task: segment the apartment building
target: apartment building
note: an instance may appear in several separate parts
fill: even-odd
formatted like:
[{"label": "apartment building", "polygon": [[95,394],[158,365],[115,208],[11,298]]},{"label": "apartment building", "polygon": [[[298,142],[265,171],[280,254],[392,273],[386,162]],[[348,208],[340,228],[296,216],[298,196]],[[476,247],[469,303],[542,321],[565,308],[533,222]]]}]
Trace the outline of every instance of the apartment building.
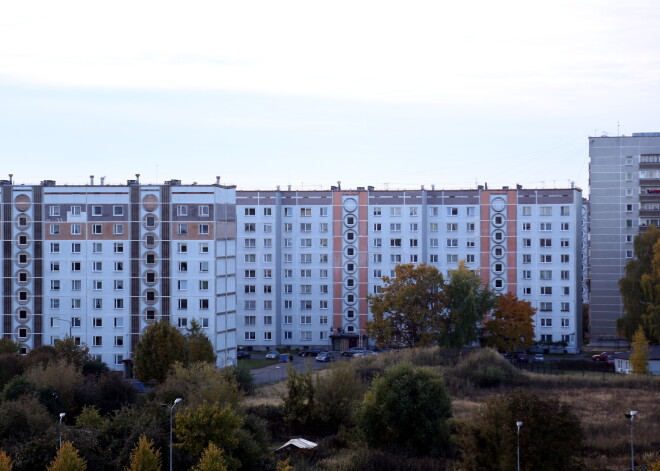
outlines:
[{"label": "apartment building", "polygon": [[339,350],[368,342],[365,329],[369,316],[367,294],[380,292],[383,275],[392,275],[395,265],[401,263],[428,263],[446,273],[464,259],[496,293],[512,292],[529,301],[538,311],[535,317],[536,340],[544,342],[565,342],[567,351],[579,351],[581,340],[581,310],[585,270],[583,264],[585,219],[581,191],[577,189],[517,189],[429,190],[380,191],[370,187],[347,191],[333,186],[330,191],[237,191],[237,330],[239,345],[261,348],[321,346]]},{"label": "apartment building", "polygon": [[3,336],[20,342],[23,353],[41,345],[50,345],[66,335],[88,345],[91,353],[115,369],[130,369],[131,355],[143,329],[164,318],[184,331],[196,318],[214,345],[220,366],[233,363],[236,355],[235,306],[236,235],[235,188],[219,185],[183,185],[176,179],[161,185],[146,185],[130,179],[125,185],[94,184],[93,176],[89,185],[69,186],[46,180],[39,185],[16,185],[9,181],[0,181],[3,256],[2,313]]},{"label": "apartment building", "polygon": [[613,341],[618,338],[616,322],[624,313],[617,280],[623,277],[626,263],[634,257],[633,242],[635,236],[650,226],[660,226],[660,132],[647,133],[634,133],[630,136],[608,137],[589,137],[590,175],[590,292],[590,333],[592,343]]}]

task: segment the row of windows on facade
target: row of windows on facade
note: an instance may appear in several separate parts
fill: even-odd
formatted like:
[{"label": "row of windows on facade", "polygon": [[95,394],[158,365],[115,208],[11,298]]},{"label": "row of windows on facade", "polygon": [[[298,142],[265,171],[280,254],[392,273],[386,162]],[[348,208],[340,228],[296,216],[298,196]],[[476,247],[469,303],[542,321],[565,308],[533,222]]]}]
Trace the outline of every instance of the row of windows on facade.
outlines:
[{"label": "row of windows on facade", "polygon": [[[446,216],[457,216],[461,215],[461,207],[451,206],[444,206]],[[541,216],[553,216],[553,206],[538,206],[538,214]],[[389,215],[395,217],[403,215],[403,208],[399,206],[389,206]],[[420,216],[420,206],[407,206],[408,216]],[[440,216],[443,206],[429,206],[429,216]],[[301,207],[298,214],[302,217],[312,217],[312,208],[308,207]],[[476,216],[477,212],[475,206],[462,207],[466,216]],[[256,207],[244,207],[244,216],[256,216],[257,212]],[[559,206],[559,216],[570,216],[570,206]],[[521,213],[524,216],[532,216],[533,210],[533,206],[522,206]],[[381,216],[384,208],[380,206],[372,206],[371,213],[374,216]],[[293,207],[284,207],[283,212],[284,216],[294,216],[294,211]],[[328,207],[320,207],[318,213],[320,217],[328,217]],[[263,207],[263,216],[272,216],[273,212],[272,207]]]},{"label": "row of windows on facade", "polygon": [[[450,232],[455,232],[459,231],[459,223],[445,223],[445,231]],[[538,224],[539,230],[545,232],[552,231],[552,222],[543,222]],[[257,223],[244,223],[244,232],[249,233],[256,232]],[[403,227],[403,223],[389,223],[389,231],[394,232],[401,232]],[[300,223],[300,232],[312,232],[312,223]],[[472,222],[467,222],[464,229],[468,232],[474,232],[476,229],[476,223]],[[383,229],[383,223],[373,223],[372,228],[373,232],[381,232]],[[440,223],[429,223],[429,231],[434,232],[438,232],[440,227]],[[283,223],[283,232],[293,232],[293,223]],[[414,232],[419,231],[419,223],[409,223],[408,227],[409,231]],[[329,223],[319,223],[319,232],[328,232],[329,228]],[[570,222],[561,222],[560,227],[561,231],[570,231]],[[263,233],[272,233],[272,224],[263,224]],[[532,223],[522,223],[522,231],[532,231]],[[500,221],[494,220],[495,225],[503,224],[504,220],[500,217]]]},{"label": "row of windows on facade", "polygon": [[[103,271],[103,261],[91,261],[91,268],[93,272],[99,272]],[[210,263],[207,261],[198,262],[199,272],[204,273],[209,272]],[[82,262],[76,261],[71,262],[71,272],[82,272]],[[179,272],[189,272],[189,262],[181,261],[177,265]],[[147,254],[145,258],[145,265],[156,265],[156,259],[154,254]],[[50,272],[57,272],[61,271],[61,262],[54,261],[50,263]],[[113,271],[120,272],[124,270],[124,262],[113,262]],[[23,263],[21,261],[19,255],[19,263]],[[27,258],[25,258],[25,262],[27,262]]]},{"label": "row of windows on facade", "polygon": [[[209,209],[209,205],[195,205],[197,208],[197,215],[201,217],[209,217],[210,214]],[[189,212],[189,205],[178,204],[176,207],[176,216],[188,216]],[[103,205],[91,205],[91,216],[98,217],[103,216]],[[59,205],[49,205],[49,216],[56,217],[61,216],[61,210]],[[112,216],[124,216],[124,206],[118,205],[112,205]],[[78,205],[71,205],[69,212],[71,216],[80,216],[82,212],[82,206]]]},{"label": "row of windows on facade", "polygon": [[[70,224],[70,235],[82,235],[82,224]],[[49,224],[49,233],[52,235],[61,235],[61,224]],[[103,226],[100,224],[91,224],[92,235],[103,235]],[[198,234],[203,235],[209,235],[209,224],[197,224]],[[177,224],[176,226],[178,235],[188,235],[188,224]],[[124,234],[124,224],[113,224],[113,235],[120,235]]]},{"label": "row of windows on facade", "polygon": [[[312,331],[299,331],[299,341],[313,341],[313,335]],[[256,332],[252,331],[244,331],[244,340],[249,341],[255,341],[257,337]],[[266,332],[262,332],[262,337],[264,341],[272,341],[273,337],[272,332],[268,331]],[[320,331],[318,337],[318,341],[327,341],[328,337],[328,332],[324,331]],[[293,331],[283,331],[283,336],[284,340],[293,340]],[[349,332],[353,332],[354,330],[353,326],[347,326],[350,328]]]},{"label": "row of windows on facade", "polygon": [[[103,298],[92,298],[91,303],[92,309],[99,310],[103,309]],[[185,310],[189,308],[189,300],[186,298],[177,299],[177,306],[179,310]],[[113,298],[113,309],[124,309],[125,303],[123,298]],[[70,305],[71,309],[82,309],[82,298],[72,298]],[[198,308],[201,310],[208,310],[210,305],[209,299],[198,299]],[[56,309],[60,309],[61,305],[61,298],[50,298],[50,308],[54,310]]]},{"label": "row of windows on facade", "polygon": [[[113,242],[113,253],[124,253],[124,242]],[[94,242],[92,245],[92,253],[96,253],[98,254],[103,253],[103,244],[99,242]],[[61,243],[54,242],[50,244],[50,253],[61,253]],[[71,253],[82,253],[82,243],[71,243]],[[177,243],[177,253],[188,253],[188,243]],[[209,253],[209,244],[205,242],[203,243],[198,243],[199,253]],[[151,245],[147,241],[147,245]]]},{"label": "row of windows on facade", "polygon": [[[393,248],[404,247],[404,240],[408,240],[408,246],[413,248],[421,246],[418,238],[405,239],[401,238],[391,238],[388,245]],[[301,238],[299,241],[299,247],[304,248],[313,248],[313,238]],[[244,248],[257,248],[257,238],[245,238],[243,244]],[[446,238],[446,247],[459,247],[460,236],[451,238]],[[539,238],[539,247],[552,247],[552,238]],[[383,247],[383,238],[373,238],[371,244],[374,248]],[[283,248],[291,248],[294,246],[293,242],[294,238],[283,238]],[[270,237],[263,239],[263,248],[272,248],[274,243]],[[492,235],[496,241],[503,241],[506,236],[503,232],[499,231]],[[439,238],[428,238],[430,248],[439,247]],[[328,248],[328,238],[319,238],[319,248]],[[532,238],[522,238],[522,247],[532,247]],[[476,239],[472,238],[466,239],[466,247],[476,247]],[[562,238],[560,242],[561,247],[570,247],[570,239]]]}]

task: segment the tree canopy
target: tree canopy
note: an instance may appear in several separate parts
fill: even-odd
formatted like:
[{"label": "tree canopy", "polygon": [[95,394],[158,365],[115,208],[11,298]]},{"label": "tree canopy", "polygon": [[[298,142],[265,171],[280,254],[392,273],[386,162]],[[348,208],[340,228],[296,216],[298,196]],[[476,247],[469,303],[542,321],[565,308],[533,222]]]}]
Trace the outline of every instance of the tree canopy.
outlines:
[{"label": "tree canopy", "polygon": [[501,351],[510,352],[520,349],[523,351],[531,347],[534,340],[534,332],[533,319],[536,309],[532,307],[530,302],[524,300],[520,300],[512,293],[507,293],[497,297],[495,301],[495,307],[488,321],[485,325],[485,331],[489,334],[486,340],[487,345],[494,347]]},{"label": "tree canopy", "polygon": [[634,238],[634,253],[635,257],[626,264],[624,277],[618,281],[625,313],[617,322],[617,326],[620,334],[630,341],[640,325],[643,327],[646,337],[653,343],[660,341],[660,229],[652,227]]},{"label": "tree canopy", "polygon": [[207,337],[198,321],[193,319],[187,333],[186,337],[187,363],[204,362],[215,364],[217,357],[215,353],[214,348],[208,337]]},{"label": "tree canopy", "polygon": [[186,357],[185,338],[177,329],[165,320],[161,320],[146,329],[136,347],[133,355],[135,376],[141,381],[146,382],[154,380],[160,383],[164,381],[176,361],[184,361]]},{"label": "tree canopy", "polygon": [[456,270],[449,271],[449,280],[445,281],[442,275],[435,267],[424,264],[417,265],[411,264],[396,265],[394,278],[383,277],[384,285],[380,293],[370,296],[369,300],[373,319],[368,325],[368,334],[380,344],[404,343],[408,346],[423,346],[438,342],[444,346],[461,347],[469,344],[477,339],[477,328],[485,313],[492,307],[493,296],[481,280],[478,274],[469,270],[462,261]]},{"label": "tree canopy", "polygon": [[61,447],[59,449],[56,456],[47,469],[47,471],[85,471],[87,468],[86,460],[80,457],[77,449],[69,442],[63,442]]},{"label": "tree canopy", "polygon": [[644,375],[649,373],[648,367],[649,355],[649,348],[648,350],[649,343],[645,335],[642,327],[640,326],[635,334],[634,333],[632,344],[632,352],[630,358],[632,373],[636,375]]}]

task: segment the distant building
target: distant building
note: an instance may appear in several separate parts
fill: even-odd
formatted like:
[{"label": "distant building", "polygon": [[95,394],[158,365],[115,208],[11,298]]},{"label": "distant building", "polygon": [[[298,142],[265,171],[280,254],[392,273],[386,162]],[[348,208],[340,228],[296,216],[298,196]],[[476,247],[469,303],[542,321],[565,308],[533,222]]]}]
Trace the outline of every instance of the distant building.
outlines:
[{"label": "distant building", "polygon": [[[617,353],[614,355],[615,367],[615,372],[626,374],[631,374],[633,373],[630,359],[631,353],[627,352],[623,353]],[[648,371],[652,375],[660,375],[660,346],[649,346],[649,360],[647,364]]]},{"label": "distant building", "polygon": [[636,235],[652,225],[660,226],[660,133],[633,133],[633,136],[609,137],[589,137],[590,183],[590,334],[592,343],[607,342],[618,338],[616,322],[624,313],[618,282],[624,275],[625,264],[634,257],[633,240]]}]

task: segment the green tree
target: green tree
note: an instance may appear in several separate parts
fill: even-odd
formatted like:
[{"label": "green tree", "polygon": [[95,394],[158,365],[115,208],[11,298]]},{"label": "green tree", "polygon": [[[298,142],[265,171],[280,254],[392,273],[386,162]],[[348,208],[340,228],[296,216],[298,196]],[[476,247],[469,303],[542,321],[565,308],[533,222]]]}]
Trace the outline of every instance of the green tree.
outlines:
[{"label": "green tree", "polygon": [[236,433],[243,423],[242,419],[228,407],[223,408],[216,404],[212,405],[201,405],[197,407],[189,407],[184,409],[177,414],[175,420],[176,424],[175,433],[179,442],[177,446],[186,450],[193,456],[200,456],[210,442],[225,450],[232,450],[238,443]]},{"label": "green tree", "polygon": [[276,464],[276,471],[296,471],[294,467],[290,464],[290,458],[286,458],[285,460],[278,460]]},{"label": "green tree", "polygon": [[444,287],[446,298],[446,308],[442,317],[442,327],[439,331],[439,341],[441,345],[459,348],[470,344],[477,340],[479,325],[485,315],[493,306],[494,296],[481,279],[478,273],[467,268],[464,261],[460,261],[457,269],[449,271],[449,280]]},{"label": "green tree", "polygon": [[632,344],[632,353],[630,357],[630,361],[632,369],[632,373],[636,375],[647,375],[649,372],[648,368],[649,354],[649,343],[644,333],[644,329],[640,325],[636,333],[634,334]]},{"label": "green tree", "polygon": [[133,356],[134,362],[134,373],[139,380],[145,382],[152,380],[162,383],[170,372],[177,361],[183,361],[185,357],[185,338],[179,331],[165,320],[161,320],[147,328],[136,346]]},{"label": "green tree", "polygon": [[287,365],[287,392],[283,396],[285,420],[292,424],[306,424],[311,422],[314,411],[314,386],[312,378],[312,372],[309,368],[304,371],[299,371],[292,365]]},{"label": "green tree", "polygon": [[529,471],[543,469],[558,471],[566,471],[579,469],[578,459],[583,449],[583,434],[579,421],[568,406],[559,402],[556,398],[543,398],[523,390],[519,390],[509,394],[495,396],[488,400],[485,406],[476,412],[463,428],[459,440],[465,468],[469,471],[509,471],[516,468],[517,429],[516,422],[523,422],[520,431],[521,470]]},{"label": "green tree", "polygon": [[12,462],[11,456],[10,456],[6,453],[4,451],[0,450],[0,471],[12,471],[14,467],[13,460]]},{"label": "green tree", "polygon": [[487,345],[494,347],[501,351],[511,352],[520,348],[525,350],[531,347],[533,343],[534,337],[533,317],[536,311],[528,301],[520,300],[512,293],[507,293],[497,297],[495,301],[495,307],[490,316],[490,320],[485,324],[485,330],[489,335],[486,340]]},{"label": "green tree", "polygon": [[64,358],[69,363],[73,364],[78,368],[82,368],[83,364],[90,359],[89,354],[89,347],[83,345],[77,344],[75,338],[67,336],[62,339],[55,340],[55,348],[60,358]]},{"label": "green tree", "polygon": [[17,354],[20,348],[20,344],[14,341],[9,338],[0,338],[0,354],[8,353],[13,354]]},{"label": "green tree", "polygon": [[96,407],[92,406],[84,406],[80,414],[76,418],[76,426],[85,429],[100,429],[104,424],[104,420],[99,411]]},{"label": "green tree", "polygon": [[354,414],[365,393],[365,387],[356,374],[352,364],[348,362],[341,362],[322,375],[317,375],[314,387],[314,420],[322,424],[324,429],[333,433],[338,431],[341,426],[352,427],[354,420]]},{"label": "green tree", "polygon": [[424,264],[403,264],[395,266],[395,278],[383,277],[384,286],[379,294],[369,296],[370,307],[373,320],[366,325],[369,336],[375,339],[379,345],[389,345],[395,342],[402,342],[411,347],[428,345],[432,343],[440,327],[440,322],[445,306],[444,281],[442,275],[435,267]]},{"label": "green tree", "polygon": [[186,335],[186,347],[187,353],[186,358],[188,363],[201,362],[205,362],[215,364],[217,359],[213,346],[197,320],[193,319]]},{"label": "green tree", "polygon": [[62,445],[57,452],[56,456],[47,469],[47,471],[85,471],[87,468],[86,460],[79,456],[78,451],[70,442],[63,442]]},{"label": "green tree", "polygon": [[142,434],[140,437],[131,454],[129,467],[124,468],[124,471],[160,471],[162,466],[161,457],[161,452],[154,447],[154,442],[148,439],[146,435]]},{"label": "green tree", "polygon": [[228,471],[228,469],[225,462],[224,451],[211,442],[204,451],[197,465],[191,471]]},{"label": "green tree", "polygon": [[634,238],[634,253],[635,257],[626,264],[624,277],[618,281],[622,298],[625,315],[617,320],[617,327],[621,335],[630,341],[640,325],[644,325],[644,316],[651,316],[645,323],[656,325],[653,334],[645,324],[645,334],[656,343],[660,340],[660,322],[658,318],[660,314],[660,258],[660,247],[655,246],[660,240],[660,229],[653,226]]},{"label": "green tree", "polygon": [[450,399],[440,375],[429,368],[415,367],[409,363],[399,363],[387,371],[373,382],[372,388],[365,396],[358,418],[358,425],[366,442],[372,447],[388,449],[397,448],[409,449],[424,454],[446,450],[449,443],[449,430],[447,421],[452,415]]}]

